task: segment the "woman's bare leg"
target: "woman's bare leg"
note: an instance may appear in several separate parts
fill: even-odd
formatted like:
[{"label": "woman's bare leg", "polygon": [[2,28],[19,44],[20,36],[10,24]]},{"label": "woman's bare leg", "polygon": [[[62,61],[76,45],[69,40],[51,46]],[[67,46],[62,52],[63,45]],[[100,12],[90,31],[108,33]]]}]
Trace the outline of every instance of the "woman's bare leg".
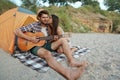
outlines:
[{"label": "woman's bare leg", "polygon": [[81,63],[80,62],[76,62],[73,57],[72,54],[72,52],[68,43],[66,39],[65,38],[61,38],[57,40],[58,41],[53,42],[51,47],[52,47],[53,50],[57,50],[56,49],[60,47],[58,46],[61,46],[63,50],[63,51],[67,58],[70,66],[76,67],[80,67],[81,65]]}]

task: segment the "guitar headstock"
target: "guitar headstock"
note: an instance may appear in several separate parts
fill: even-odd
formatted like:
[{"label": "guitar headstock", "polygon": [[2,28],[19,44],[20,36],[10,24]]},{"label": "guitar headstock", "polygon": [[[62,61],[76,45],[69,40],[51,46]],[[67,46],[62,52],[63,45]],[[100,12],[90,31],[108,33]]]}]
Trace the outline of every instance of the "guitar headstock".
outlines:
[{"label": "guitar headstock", "polygon": [[62,35],[62,37],[67,38],[73,37],[72,36],[72,34],[70,33],[66,33]]}]

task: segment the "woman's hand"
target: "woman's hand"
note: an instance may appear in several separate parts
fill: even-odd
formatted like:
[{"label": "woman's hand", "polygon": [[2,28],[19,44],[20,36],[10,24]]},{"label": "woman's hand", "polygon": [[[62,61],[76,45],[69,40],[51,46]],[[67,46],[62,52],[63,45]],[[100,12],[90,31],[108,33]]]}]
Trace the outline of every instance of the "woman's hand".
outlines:
[{"label": "woman's hand", "polygon": [[58,35],[54,35],[54,39],[52,40],[56,40],[55,41],[59,39],[59,36]]}]

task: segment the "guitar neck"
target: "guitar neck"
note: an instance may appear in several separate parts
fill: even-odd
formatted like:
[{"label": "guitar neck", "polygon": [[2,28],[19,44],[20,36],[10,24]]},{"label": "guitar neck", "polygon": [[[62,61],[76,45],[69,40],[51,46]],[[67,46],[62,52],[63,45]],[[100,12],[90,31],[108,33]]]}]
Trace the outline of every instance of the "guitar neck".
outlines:
[{"label": "guitar neck", "polygon": [[[49,40],[54,39],[54,35],[50,35],[52,36],[43,37],[39,37],[38,39],[43,40]],[[66,36],[66,35],[58,35],[57,34],[58,38],[65,37],[66,37]],[[68,36],[67,34],[67,36],[67,38]]]},{"label": "guitar neck", "polygon": [[45,37],[39,37],[40,40],[50,40],[54,38],[54,36],[49,36]]}]

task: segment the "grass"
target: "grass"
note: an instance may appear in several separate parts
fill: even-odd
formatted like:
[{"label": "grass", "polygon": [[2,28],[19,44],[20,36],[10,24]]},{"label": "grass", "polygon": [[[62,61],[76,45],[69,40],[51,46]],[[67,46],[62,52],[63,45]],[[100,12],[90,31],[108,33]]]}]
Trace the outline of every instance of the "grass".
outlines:
[{"label": "grass", "polygon": [[[93,16],[99,13],[100,14],[106,17],[110,20],[113,21],[113,31],[115,31],[118,27],[119,24],[120,26],[120,13],[115,12],[111,11],[108,11],[102,10],[98,7],[100,6],[94,6],[86,5],[88,6],[83,6],[79,8],[74,8],[70,6],[66,6],[68,7],[64,6],[60,7],[53,6],[45,7],[41,7],[49,11],[51,15],[52,14],[56,14],[58,17],[59,15],[60,23],[59,25],[64,29],[64,31],[70,32],[68,31],[73,32],[90,32],[91,30],[88,26],[82,23],[80,19],[81,19],[81,15],[83,17],[89,18],[87,17],[91,17],[88,15],[91,14]],[[11,8],[16,7],[16,5],[12,3],[8,2],[6,4],[6,0],[1,0],[2,2],[0,4],[0,14],[6,11]],[[34,9],[40,9],[38,8],[40,7],[36,8]],[[36,10],[31,10],[34,11],[38,11]],[[7,5],[9,6],[6,6]]]}]

